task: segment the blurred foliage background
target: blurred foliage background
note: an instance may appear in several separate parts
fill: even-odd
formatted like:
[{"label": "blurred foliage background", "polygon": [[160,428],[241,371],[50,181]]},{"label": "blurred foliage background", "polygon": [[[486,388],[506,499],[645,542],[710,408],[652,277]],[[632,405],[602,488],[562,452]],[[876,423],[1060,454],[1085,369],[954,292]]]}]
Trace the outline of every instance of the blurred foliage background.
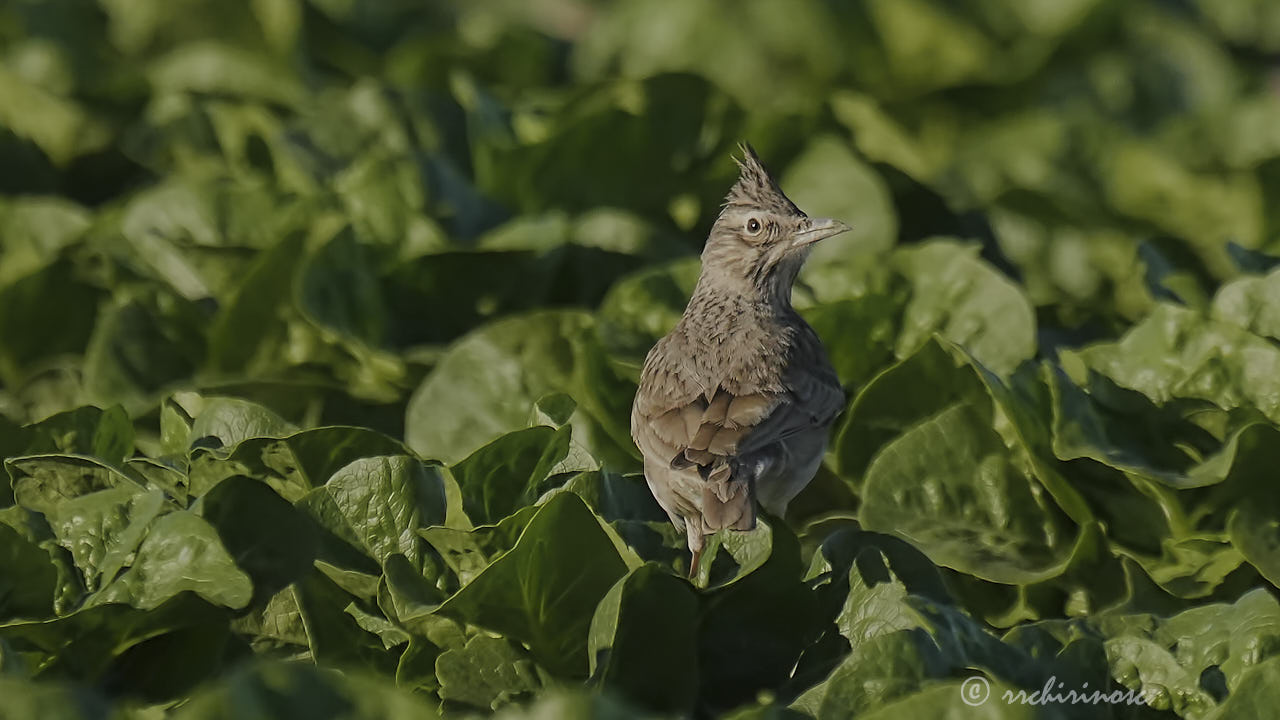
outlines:
[{"label": "blurred foliage background", "polygon": [[[346,434],[323,464],[295,446],[298,459],[334,471],[351,458],[408,452],[453,467],[470,525],[496,527],[479,568],[439,570],[450,593],[512,544],[503,527],[571,471],[616,479],[639,468],[628,434],[628,408],[644,352],[677,318],[697,273],[696,253],[737,170],[730,156],[739,140],[751,141],[799,207],[855,226],[814,253],[796,290],[796,304],[823,336],[853,401],[823,473],[793,509],[807,554],[845,520],[911,536],[946,579],[958,607],[998,629],[1121,607],[1126,612],[1170,612],[1280,580],[1280,560],[1266,515],[1236,510],[1270,506],[1267,446],[1280,415],[1278,372],[1280,198],[1280,5],[1270,0],[457,0],[3,0],[0,4],[0,452],[9,459],[51,452],[91,455],[137,479],[176,473],[179,507],[209,489],[207,437],[227,450],[317,426],[360,426],[386,435]],[[435,676],[444,640],[369,602],[354,617],[392,660],[363,649],[326,664],[360,666],[473,710],[523,696],[561,672],[537,644],[501,642],[452,657],[509,670],[500,680]],[[949,443],[967,426],[1001,434],[974,438],[1025,478],[985,516],[922,507],[889,491],[927,471],[872,462],[879,450],[928,418]],[[284,684],[354,703],[368,688],[286,666],[234,676],[187,707],[191,718],[272,706],[268,688]],[[75,647],[102,661],[90,668],[61,660],[16,674],[83,680],[130,697],[168,703],[214,670],[141,686],[109,644]],[[895,693],[851,700],[820,682],[849,650],[839,632],[819,641],[781,697],[812,688],[800,710],[822,718],[871,708]],[[583,479],[575,491],[649,561],[677,562],[678,537],[647,553],[625,523],[663,526],[632,476],[626,503]],[[781,686],[762,669],[748,681],[709,672],[676,709],[721,712]],[[58,658],[56,636],[85,640],[69,600],[48,636],[0,629],[0,671],[17,646]],[[127,632],[200,643],[171,629],[156,599],[132,599]],[[1198,718],[1226,695],[1183,678],[1165,711]],[[620,711],[601,698],[546,699],[543,712],[601,716]],[[954,519],[1002,524],[999,537],[929,536]],[[401,695],[361,704],[368,717],[415,711]],[[17,529],[24,472],[13,460],[7,521]],[[503,466],[525,473],[500,491],[467,494],[468,482],[497,483]],[[57,414],[87,405],[110,409],[86,426]],[[509,435],[534,423],[573,428],[568,436]],[[923,713],[955,705],[938,693],[911,706]],[[937,457],[939,483],[970,476]],[[914,435],[904,454],[948,446]],[[301,631],[284,645],[333,647]],[[373,584],[394,574],[373,550]],[[267,638],[260,625],[235,625],[237,637]],[[31,708],[73,701],[31,694]],[[240,608],[249,597],[200,601]],[[1037,646],[1028,631],[1009,646]],[[801,649],[777,661],[789,672]]]}]

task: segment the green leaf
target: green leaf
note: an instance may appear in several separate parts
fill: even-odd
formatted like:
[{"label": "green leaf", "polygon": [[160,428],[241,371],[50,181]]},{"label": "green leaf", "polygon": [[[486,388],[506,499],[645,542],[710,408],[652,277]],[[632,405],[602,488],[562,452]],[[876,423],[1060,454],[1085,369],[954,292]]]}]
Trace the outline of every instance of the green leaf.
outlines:
[{"label": "green leaf", "polygon": [[207,401],[193,421],[190,434],[193,444],[205,438],[216,438],[221,447],[232,448],[247,439],[263,437],[276,438],[287,436],[294,432],[294,427],[267,408],[241,399],[226,397],[218,397]]},{"label": "green leaf", "polygon": [[0,287],[31,274],[57,260],[61,250],[73,244],[81,237],[91,224],[91,213],[76,203],[55,196],[20,196],[0,203],[0,230],[6,239],[5,245],[0,251]]},{"label": "green leaf", "polygon": [[828,217],[851,223],[853,230],[818,244],[808,262],[819,264],[849,253],[851,249],[864,252],[870,249],[884,250],[891,247],[898,234],[897,220],[888,188],[879,175],[853,153],[848,144],[833,135],[820,135],[809,140],[804,150],[788,167],[780,182],[789,195],[810,217]]},{"label": "green leaf", "polygon": [[603,300],[598,313],[599,337],[604,345],[610,352],[629,358],[636,366],[636,375],[647,351],[678,322],[699,276],[701,266],[698,258],[685,258],[646,269],[623,278],[612,286]]},{"label": "green leaf", "polygon": [[1277,688],[1280,677],[1280,659],[1273,657],[1250,668],[1221,707],[1219,712],[1213,716],[1217,720],[1244,720],[1248,718],[1264,717],[1273,710],[1280,698]]},{"label": "green leaf", "polygon": [[803,572],[798,541],[781,522],[770,526],[768,558],[753,571],[708,592],[703,601],[698,642],[699,696],[706,703],[719,708],[735,707],[753,699],[760,690],[781,686],[790,675],[804,649],[813,643],[834,618],[834,610],[829,610],[801,579]]},{"label": "green leaf", "polygon": [[[1254,408],[1274,421],[1280,420],[1280,350],[1266,340],[1236,326],[1212,321],[1191,310],[1163,304],[1117,342],[1093,345],[1082,350],[1063,352],[1063,367],[1076,382],[1082,383],[1087,370],[1093,370],[1109,378],[1122,387],[1138,391],[1161,407],[1176,399],[1200,400],[1223,409]],[[1230,353],[1223,352],[1228,347],[1235,349]]]},{"label": "green leaf", "polygon": [[399,455],[368,458],[353,461],[338,471],[321,487],[315,488],[299,504],[324,527],[381,564],[394,554],[404,555],[414,567],[421,571],[424,561],[422,541],[414,531],[425,526],[443,524],[445,519],[445,489],[439,469],[410,456]]},{"label": "green leaf", "polygon": [[540,664],[557,674],[582,677],[587,671],[586,651],[592,611],[614,583],[625,574],[627,567],[591,512],[577,496],[571,493],[558,493],[539,508],[513,548],[500,557],[441,606],[438,612],[502,633],[527,644]]},{"label": "green leaf", "polygon": [[304,247],[304,238],[299,234],[291,234],[258,256],[244,274],[242,283],[228,303],[222,307],[212,321],[209,333],[207,365],[215,373],[246,371],[256,374],[278,366],[287,342],[287,328],[281,317],[282,307],[291,298],[292,282],[297,269],[297,260]]},{"label": "green leaf", "polygon": [[840,423],[834,439],[836,465],[841,476],[856,486],[861,485],[872,458],[885,444],[922,420],[957,402],[980,393],[981,386],[974,372],[963,364],[940,343],[931,340],[909,357],[887,369],[870,382],[855,398]]},{"label": "green leaf", "polygon": [[407,444],[420,455],[453,464],[504,433],[525,427],[533,404],[549,392],[564,391],[570,388],[574,364],[573,336],[591,324],[591,318],[583,313],[568,311],[545,311],[501,320],[478,329],[454,344],[410,398],[406,416],[405,435]]},{"label": "green leaf", "polygon": [[37,515],[22,508],[13,507],[0,510],[0,621],[18,617],[44,618],[53,614],[55,596],[59,586],[59,572],[53,561],[58,549],[54,546],[52,533]]},{"label": "green leaf", "polygon": [[984,366],[1002,375],[1012,372],[1021,362],[1034,356],[1036,349],[1036,322],[1031,304],[1018,286],[978,258],[978,247],[945,240],[933,240],[917,246],[899,249],[893,257],[893,264],[912,284],[912,294],[905,310],[897,346],[898,357],[905,357],[926,343],[934,332],[963,347]]},{"label": "green leaf", "polygon": [[318,550],[318,540],[314,526],[306,516],[264,484],[244,477],[232,477],[222,482],[201,498],[194,510],[215,529],[234,561],[252,580],[255,599],[266,600],[309,571]]},{"label": "green leaf", "polygon": [[65,500],[45,513],[49,524],[61,545],[69,550],[89,592],[94,592],[105,587],[115,579],[120,571],[129,565],[153,522],[164,511],[165,499],[160,490],[145,491],[123,484],[114,488],[98,491]]},{"label": "green leaf", "polygon": [[116,405],[104,410],[90,406],[82,407],[56,414],[38,422],[25,427],[25,448],[18,454],[31,455],[60,453],[93,456],[111,465],[122,463],[134,450],[134,429],[129,417],[122,407]]},{"label": "green leaf", "polygon": [[451,527],[428,527],[416,531],[437,551],[462,586],[469,583],[499,557],[511,549],[538,510],[537,506],[528,506],[507,517],[495,525],[483,526],[468,530]]},{"label": "green leaf", "polygon": [[1235,325],[1265,337],[1280,340],[1280,269],[1261,277],[1243,277],[1224,284],[1213,297],[1210,313],[1214,320]]},{"label": "green leaf", "polygon": [[698,596],[689,584],[655,565],[647,564],[629,573],[614,586],[596,608],[591,625],[588,648],[592,677],[605,689],[616,693],[638,706],[669,713],[690,712],[695,703],[699,684],[697,658],[698,619]]},{"label": "green leaf", "polygon": [[463,648],[451,649],[441,654],[436,661],[436,674],[440,684],[440,699],[461,703],[486,710],[494,709],[535,692],[543,686],[543,680],[537,666],[520,650],[504,639],[478,635],[471,638]]},{"label": "green leaf", "polygon": [[180,592],[191,591],[212,603],[232,608],[241,608],[248,604],[253,591],[252,581],[236,564],[221,542],[215,529],[197,515],[184,511],[175,511],[162,516],[153,522],[128,569],[93,597],[94,604],[126,603],[145,610],[156,608]]},{"label": "green leaf", "polygon": [[165,390],[193,375],[204,353],[203,314],[195,303],[158,288],[151,294],[132,297],[125,296],[105,305],[97,320],[85,354],[84,367],[85,396],[98,404],[122,404],[136,415],[154,403]]},{"label": "green leaf", "polygon": [[337,470],[358,459],[406,453],[406,448],[402,444],[380,433],[364,428],[342,427],[321,427],[294,433],[280,439],[255,437],[240,441],[228,455],[222,450],[194,449],[190,457],[189,482],[191,495],[200,496],[226,478],[236,475],[245,475],[264,482],[287,500],[296,501],[314,488],[323,485]]},{"label": "green leaf", "polygon": [[16,502],[29,509],[49,515],[53,514],[64,501],[94,492],[122,487],[135,492],[143,489],[137,482],[120,471],[93,458],[74,455],[37,455],[11,458],[5,461]]},{"label": "green leaf", "polygon": [[76,102],[28,82],[21,75],[0,67],[0,108],[0,126],[32,142],[57,165],[64,165],[83,153],[99,150],[110,141],[112,136],[107,125]]},{"label": "green leaf", "polygon": [[1033,474],[1028,473],[992,427],[992,416],[968,404],[956,404],[904,433],[884,448],[868,468],[859,519],[865,529],[896,533],[921,547],[935,563],[996,582],[1026,583],[1060,573],[1071,547],[1060,540],[1066,518]]},{"label": "green leaf", "polygon": [[484,524],[495,523],[520,508],[533,503],[540,494],[540,487],[554,466],[564,459],[569,450],[570,427],[556,428],[538,426],[507,434],[478,450],[450,469],[460,487],[464,511],[473,522]]},{"label": "green leaf", "polygon": [[1047,369],[1053,401],[1053,453],[1062,460],[1086,458],[1178,488],[1190,488],[1222,482],[1230,468],[1238,440],[1235,434],[1220,451],[1198,462],[1201,450],[1208,451],[1218,444],[1211,434],[1172,407],[1163,410],[1155,406],[1144,396],[1118,388],[1096,374],[1090,377],[1093,392],[1088,393],[1073,383],[1059,368]]},{"label": "green leaf", "polygon": [[386,652],[386,647],[380,637],[362,627],[355,616],[347,611],[354,598],[319,571],[313,570],[294,583],[291,588],[312,656],[318,665],[343,669],[372,671],[384,674],[394,674],[398,659]]},{"label": "green leaf", "polygon": [[[929,679],[945,677],[947,666],[928,634],[920,630],[898,629],[874,636],[859,644],[823,684],[811,690],[815,695],[803,697],[797,704],[802,709],[808,709],[818,720],[861,714],[919,690]],[[958,700],[958,695],[951,698],[953,703]]]},{"label": "green leaf", "polygon": [[340,231],[307,258],[299,272],[297,286],[297,305],[313,322],[338,335],[371,347],[383,345],[387,334],[387,314],[368,250],[358,242],[350,228]]},{"label": "green leaf", "polygon": [[37,363],[64,353],[83,353],[95,326],[98,305],[103,295],[102,291],[88,283],[79,269],[71,261],[59,260],[30,274],[0,286],[0,376],[7,385],[16,385],[28,377]]}]

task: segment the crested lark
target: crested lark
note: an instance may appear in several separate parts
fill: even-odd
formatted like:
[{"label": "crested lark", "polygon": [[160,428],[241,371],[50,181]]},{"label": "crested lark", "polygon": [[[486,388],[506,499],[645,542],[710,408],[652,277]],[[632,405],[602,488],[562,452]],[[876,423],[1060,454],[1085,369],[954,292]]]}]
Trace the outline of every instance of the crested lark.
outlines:
[{"label": "crested lark", "polygon": [[755,526],[756,501],[769,513],[781,517],[792,498],[814,477],[827,443],[828,429],[845,402],[845,396],[816,333],[791,307],[793,282],[813,243],[850,229],[838,220],[808,218],[783,193],[749,146],[744,145],[739,177],[712,228],[703,250],[701,275],[681,320],[647,355],[632,411],[631,432],[644,457],[644,470],[649,489],[677,527],[685,530],[692,555],[689,576],[696,577],[704,535],[725,528],[748,530]]}]

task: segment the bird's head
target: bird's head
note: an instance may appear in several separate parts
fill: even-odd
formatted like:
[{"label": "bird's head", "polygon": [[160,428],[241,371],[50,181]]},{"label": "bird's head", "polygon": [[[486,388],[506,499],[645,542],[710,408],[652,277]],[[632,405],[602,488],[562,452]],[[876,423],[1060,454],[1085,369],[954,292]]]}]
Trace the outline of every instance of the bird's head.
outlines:
[{"label": "bird's head", "polygon": [[722,211],[713,225],[702,254],[702,281],[728,287],[735,286],[787,299],[797,273],[815,242],[850,230],[849,226],[839,220],[810,218],[788,199],[749,145],[741,144],[740,176],[727,195]]}]

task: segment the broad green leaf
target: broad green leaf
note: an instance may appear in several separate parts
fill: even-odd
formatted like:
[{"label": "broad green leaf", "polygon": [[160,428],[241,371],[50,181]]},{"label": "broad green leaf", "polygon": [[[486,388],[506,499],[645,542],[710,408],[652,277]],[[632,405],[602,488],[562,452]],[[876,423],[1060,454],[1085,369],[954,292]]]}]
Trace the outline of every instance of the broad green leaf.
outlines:
[{"label": "broad green leaf", "polygon": [[335,234],[329,241],[309,255],[300,269],[296,286],[298,307],[311,321],[340,336],[370,347],[378,347],[384,343],[388,332],[388,317],[369,252],[348,228]]},{"label": "broad green leaf", "polygon": [[296,501],[312,489],[322,485],[339,469],[357,459],[405,453],[405,448],[401,443],[369,429],[349,427],[321,427],[298,432],[282,438],[260,437],[249,438],[236,444],[229,454],[219,450],[195,449],[190,456],[190,493],[200,496],[226,478],[236,475],[245,475],[264,482],[287,500]]},{"label": "broad green leaf", "polygon": [[931,340],[909,357],[895,364],[878,375],[855,397],[840,422],[833,442],[837,469],[842,478],[858,487],[862,484],[871,460],[885,444],[924,419],[938,413],[953,403],[978,395],[981,385],[973,371],[964,365],[940,343]]},{"label": "broad green leaf", "polygon": [[33,273],[55,261],[60,251],[80,238],[90,225],[92,214],[77,204],[55,196],[39,197],[20,197],[0,203],[0,230],[4,235],[6,242],[0,250],[0,287],[11,282]]},{"label": "broad green leaf", "polygon": [[650,563],[629,573],[613,587],[596,608],[590,630],[588,649],[592,677],[606,690],[617,693],[636,705],[667,712],[688,712],[696,702],[698,686],[697,648],[699,599],[688,583]]},{"label": "broad green leaf", "polygon": [[195,507],[196,512],[215,529],[233,560],[252,579],[255,599],[264,600],[274,595],[310,569],[318,549],[318,541],[314,527],[303,513],[262,483],[243,477],[231,477],[219,484],[201,498]]},{"label": "broad green leaf", "polygon": [[783,9],[766,2],[749,2],[739,9],[740,20],[733,29],[723,26],[716,4],[700,0],[696,2],[624,2],[610,8],[576,48],[574,63],[581,76],[594,80],[610,76],[616,67],[629,77],[648,77],[661,72],[695,72],[729,91],[739,103],[755,108],[810,108],[819,89],[836,74],[845,56],[834,19],[821,2],[800,2]]},{"label": "broad green leaf", "polygon": [[22,508],[12,507],[0,511],[0,616],[5,620],[20,617],[41,619],[53,614],[60,578],[53,559],[60,552],[54,545],[54,536],[38,515]]},{"label": "broad green leaf", "polygon": [[145,610],[154,609],[182,591],[192,591],[212,603],[232,608],[243,608],[249,602],[253,589],[251,580],[236,564],[218,537],[216,530],[197,516],[186,511],[175,511],[162,516],[153,522],[127,569],[92,598],[93,604],[126,603]]},{"label": "broad green leaf", "polygon": [[888,189],[879,175],[853,153],[847,143],[832,135],[821,135],[809,140],[805,150],[788,167],[781,179],[781,185],[792,199],[811,217],[830,217],[849,223],[853,230],[818,244],[808,262],[820,264],[856,249],[862,252],[872,249],[885,250],[892,246],[897,236],[897,220]]},{"label": "broad green leaf", "polygon": [[384,674],[394,673],[397,658],[387,653],[381,637],[365,629],[347,609],[352,603],[353,597],[319,571],[312,570],[290,586],[306,635],[312,658],[318,665],[349,670],[375,671]]},{"label": "broad green leaf", "polygon": [[1194,311],[1163,303],[1117,342],[1096,344],[1079,351],[1063,352],[1063,367],[1076,383],[1083,383],[1088,370],[1097,371],[1122,387],[1138,391],[1158,405],[1165,405],[1176,399],[1200,400],[1226,410],[1242,407],[1256,409],[1274,421],[1280,418],[1280,350],[1266,340],[1236,326],[1206,319]]},{"label": "broad green leaf", "polygon": [[570,427],[555,429],[543,425],[507,434],[480,449],[450,469],[461,488],[463,507],[471,521],[480,524],[492,524],[536,500],[542,483],[556,464],[563,460],[569,450]]},{"label": "broad green leaf", "polygon": [[1215,320],[1244,328],[1258,335],[1280,340],[1280,269],[1261,277],[1242,277],[1223,285],[1214,296],[1210,311],[1211,317]]},{"label": "broad green leaf", "polygon": [[872,566],[887,566],[896,581],[901,583],[907,592],[939,602],[950,602],[950,597],[938,568],[922,553],[912,545],[894,536],[853,529],[841,529],[828,535],[813,555],[805,578],[829,584],[843,596],[849,592],[848,581],[851,570],[863,553],[873,548],[883,560]]},{"label": "broad green leaf", "polygon": [[896,351],[899,357],[905,357],[927,342],[933,332],[963,347],[983,365],[1000,374],[1007,374],[1036,353],[1036,325],[1033,309],[1021,289],[978,257],[978,248],[944,240],[935,240],[918,246],[898,250],[893,259],[895,266],[911,283],[912,293],[905,309]]},{"label": "broad green leaf", "polygon": [[231,629],[237,633],[248,637],[251,647],[260,654],[273,653],[299,653],[308,649],[308,638],[297,601],[292,588],[287,588],[272,596],[264,603],[253,603],[248,613],[232,621]]},{"label": "broad green leaf", "polygon": [[81,572],[88,592],[95,592],[107,586],[134,560],[134,555],[155,520],[166,508],[164,494],[157,489],[146,491],[121,483],[115,487],[66,499],[46,512],[47,519],[60,544],[68,549]]},{"label": "broad green leaf", "polygon": [[422,542],[415,532],[420,527],[444,524],[445,515],[445,490],[439,469],[410,456],[399,455],[367,458],[354,461],[337,471],[324,485],[313,490],[300,501],[300,505],[325,528],[381,564],[392,554],[403,554],[415,568],[421,569],[424,561]]},{"label": "broad green leaf", "polygon": [[1156,556],[1134,553],[1129,553],[1161,588],[1178,597],[1191,598],[1206,597],[1225,584],[1229,590],[1232,577],[1242,578],[1246,584],[1252,582],[1256,575],[1249,566],[1243,565],[1245,557],[1239,548],[1231,544],[1231,537],[1225,533],[1206,533],[1181,537],[1165,538],[1161,544],[1160,554]]},{"label": "broad green leaf", "polygon": [[443,700],[456,702],[485,710],[494,709],[535,692],[543,687],[543,679],[538,668],[525,653],[504,639],[478,635],[471,638],[463,648],[447,650],[436,659],[436,674],[440,684],[439,694]]},{"label": "broad green leaf", "polygon": [[1277,681],[1280,677],[1280,660],[1273,657],[1250,668],[1222,705],[1219,712],[1213,715],[1214,720],[1243,720],[1247,718],[1264,717],[1274,709],[1280,700],[1280,693],[1277,693]]},{"label": "broad green leaf", "polygon": [[20,454],[42,454],[63,453],[93,456],[109,464],[119,464],[134,451],[134,428],[123,408],[117,405],[104,410],[89,405],[54,415],[25,427],[25,447]]},{"label": "broad green leaf", "polygon": [[451,527],[432,527],[422,528],[417,531],[437,552],[454,575],[460,585],[468,584],[495,560],[511,549],[538,510],[534,505],[523,508],[494,525],[482,526],[467,530]]},{"label": "broad green leaf", "polygon": [[556,674],[584,676],[587,669],[586,651],[592,610],[627,569],[625,564],[586,505],[573,493],[558,493],[540,507],[511,550],[500,557],[440,607],[439,612],[501,633],[528,644],[538,662]]},{"label": "broad green leaf", "polygon": [[287,328],[281,317],[281,306],[289,300],[298,257],[303,250],[303,237],[292,233],[258,256],[245,273],[242,283],[231,300],[221,308],[213,320],[209,335],[207,365],[212,372],[221,373],[243,370],[256,372],[278,367],[287,341]]},{"label": "broad green leaf", "polygon": [[[225,609],[213,606],[193,593],[182,593],[149,610],[116,603],[85,607],[55,618],[40,620],[18,620],[0,624],[0,640],[21,653],[43,655],[48,659],[38,671],[42,679],[77,679],[99,681],[106,673],[119,672],[119,677],[128,685],[127,655],[135,648],[157,638],[186,629],[222,625],[228,620]],[[169,652],[170,662],[176,654]]]},{"label": "broad green leaf", "polygon": [[1157,408],[1145,396],[1116,387],[1104,378],[1096,375],[1090,377],[1091,393],[1076,385],[1058,368],[1046,368],[1053,400],[1053,449],[1056,456],[1064,461],[1086,458],[1178,488],[1191,488],[1221,482],[1230,470],[1241,438],[1235,432],[1222,445],[1205,429],[1174,407]]},{"label": "broad green leaf", "polygon": [[54,455],[50,454],[9,458],[5,462],[16,502],[29,509],[48,515],[56,513],[60,505],[67,500],[88,494],[120,487],[135,492],[144,489],[137,482],[119,470],[90,457],[77,455]]},{"label": "broad green leaf", "polygon": [[109,127],[102,119],[91,114],[77,102],[27,82],[23,77],[6,68],[0,68],[0,108],[0,126],[17,135],[34,143],[56,165],[65,165],[81,154],[101,149],[111,138]]},{"label": "broad green leaf", "polygon": [[883,50],[887,73],[897,84],[916,91],[946,87],[982,78],[993,63],[996,50],[968,18],[925,0],[911,0],[901,3],[876,0],[868,4],[868,14]]},{"label": "broad green leaf", "polygon": [[612,286],[602,302],[598,315],[600,340],[610,352],[625,356],[636,365],[635,371],[637,378],[644,356],[656,341],[677,323],[696,283],[700,270],[700,263],[695,257],[678,260],[641,271],[620,280]]},{"label": "broad green leaf", "polygon": [[1154,263],[1144,262],[1138,237],[1126,230],[1109,226],[1097,227],[1065,221],[1053,213],[1038,212],[1036,207],[1024,208],[1012,203],[995,207],[991,213],[992,231],[1001,251],[1020,271],[1020,281],[1028,297],[1036,307],[1055,306],[1061,322],[1068,323],[1091,312],[1103,316],[1118,316],[1127,320],[1140,317],[1150,311],[1153,303],[1149,282]]},{"label": "broad green leaf", "polygon": [[197,368],[204,353],[203,316],[195,302],[172,295],[165,289],[157,288],[151,297],[123,297],[105,305],[97,320],[85,354],[84,367],[84,385],[86,397],[98,404],[121,404],[135,414],[152,405],[166,389],[190,377]]},{"label": "broad green leaf", "polygon": [[190,435],[193,444],[205,438],[215,438],[222,447],[231,448],[248,439],[261,437],[278,438],[292,434],[295,428],[269,409],[241,399],[226,397],[218,397],[207,400],[192,424]]},{"label": "broad green leaf", "polygon": [[1210,695],[1199,687],[1199,678],[1187,669],[1178,664],[1174,656],[1164,647],[1153,641],[1137,637],[1124,636],[1107,640],[1107,657],[1119,681],[1127,686],[1138,685],[1144,693],[1149,693],[1153,698],[1152,704],[1174,710],[1180,716],[1201,717],[1214,705]]},{"label": "broad green leaf", "polygon": [[992,426],[991,415],[970,405],[956,404],[905,432],[883,449],[867,470],[859,521],[868,530],[896,533],[921,548],[935,563],[996,582],[1025,583],[1059,573],[1074,543],[1062,543],[1065,516],[1034,475],[1028,473]]},{"label": "broad green leaf", "polygon": [[406,416],[405,435],[407,444],[418,454],[452,464],[504,433],[525,427],[532,405],[546,393],[569,389],[574,366],[574,335],[591,324],[590,316],[575,311],[545,311],[533,314],[504,319],[478,329],[454,344],[410,398]]},{"label": "broad green leaf", "polygon": [[1226,250],[1226,240],[1230,239],[1248,248],[1258,247],[1263,239],[1263,196],[1256,176],[1246,172],[1198,173],[1175,157],[1144,142],[1132,141],[1115,144],[1097,169],[1105,194],[1115,209],[1122,213],[1148,222],[1166,233],[1186,238],[1210,273],[1222,277],[1231,274],[1231,262]]},{"label": "broad green leaf", "polygon": [[0,376],[7,385],[16,384],[28,377],[36,363],[63,353],[83,353],[96,324],[98,305],[103,296],[102,291],[85,280],[84,273],[70,261],[61,259],[34,272],[0,286]]},{"label": "broad green leaf", "polygon": [[[884,632],[856,645],[853,651],[822,684],[812,689],[797,701],[797,708],[810,712],[818,720],[861,714],[921,689],[929,679],[946,677],[947,666],[940,653],[927,634],[921,630],[886,628]],[[958,692],[951,701],[959,702]]]},{"label": "broad green leaf", "polygon": [[758,690],[778,686],[790,675],[804,649],[815,641],[834,619],[834,610],[828,612],[817,597],[801,579],[803,571],[797,539],[783,524],[777,522],[767,533],[769,543],[767,559],[752,571],[706,593],[703,599],[698,641],[699,697],[717,707],[735,707],[755,698]]}]

